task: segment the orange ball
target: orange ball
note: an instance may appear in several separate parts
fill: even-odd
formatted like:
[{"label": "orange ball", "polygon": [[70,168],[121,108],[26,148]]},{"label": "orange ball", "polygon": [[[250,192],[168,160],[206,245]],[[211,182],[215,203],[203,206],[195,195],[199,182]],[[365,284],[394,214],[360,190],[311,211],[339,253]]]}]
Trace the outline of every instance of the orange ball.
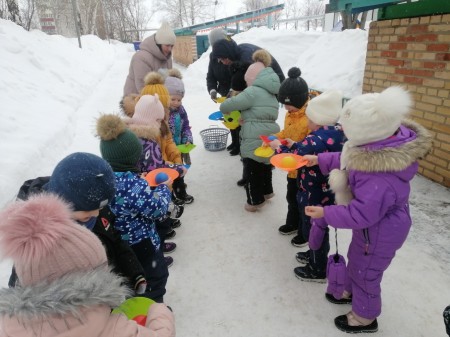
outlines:
[{"label": "orange ball", "polygon": [[297,163],[294,157],[290,156],[287,156],[283,158],[282,157],[281,162],[282,166],[286,168],[293,168],[295,167]]}]

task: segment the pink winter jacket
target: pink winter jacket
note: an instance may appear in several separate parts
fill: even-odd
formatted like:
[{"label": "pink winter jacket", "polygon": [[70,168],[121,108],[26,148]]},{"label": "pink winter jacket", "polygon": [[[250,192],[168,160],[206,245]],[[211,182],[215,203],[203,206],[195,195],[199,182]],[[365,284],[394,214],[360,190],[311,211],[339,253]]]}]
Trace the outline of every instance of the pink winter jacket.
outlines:
[{"label": "pink winter jacket", "polygon": [[144,78],[146,74],[152,71],[157,71],[162,68],[171,69],[172,67],[172,54],[166,57],[159,48],[156,43],[155,34],[148,37],[141,42],[140,46],[140,50],[135,53],[132,58],[130,63],[129,72],[124,87],[124,96],[132,94],[139,94],[144,85]]},{"label": "pink winter jacket", "polygon": [[139,325],[122,314],[111,314],[111,309],[119,305],[123,301],[128,290],[121,285],[123,280],[119,277],[106,270],[97,269],[91,272],[75,273],[67,275],[62,278],[50,283],[41,283],[37,285],[26,287],[0,290],[0,337],[175,337],[174,318],[172,312],[163,304],[156,304],[151,305],[147,316],[146,327]]}]

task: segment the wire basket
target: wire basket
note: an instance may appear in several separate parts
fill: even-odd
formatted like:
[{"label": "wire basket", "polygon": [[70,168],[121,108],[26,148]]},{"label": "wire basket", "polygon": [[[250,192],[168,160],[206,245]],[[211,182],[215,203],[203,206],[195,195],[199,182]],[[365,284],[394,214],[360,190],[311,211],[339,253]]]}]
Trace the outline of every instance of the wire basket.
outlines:
[{"label": "wire basket", "polygon": [[205,149],[212,152],[224,150],[226,148],[228,135],[230,132],[228,129],[216,127],[213,127],[200,131],[200,135],[202,139]]}]

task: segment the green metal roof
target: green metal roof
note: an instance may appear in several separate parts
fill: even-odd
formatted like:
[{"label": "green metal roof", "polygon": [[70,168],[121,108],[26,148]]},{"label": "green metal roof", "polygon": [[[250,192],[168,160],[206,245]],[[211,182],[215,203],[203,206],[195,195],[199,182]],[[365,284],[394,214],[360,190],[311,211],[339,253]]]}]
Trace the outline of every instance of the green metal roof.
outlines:
[{"label": "green metal roof", "polygon": [[345,11],[353,14],[362,12],[378,8],[387,6],[401,2],[403,2],[406,0],[330,0],[330,3],[326,7],[325,13],[331,13]]},{"label": "green metal roof", "polygon": [[176,29],[174,31],[177,36],[188,35],[194,35],[197,31],[202,30],[210,29],[216,27],[223,26],[234,23],[242,21],[250,20],[250,19],[262,16],[266,16],[270,14],[284,9],[284,4],[279,4],[279,5],[267,7],[262,9],[251,11],[236,15],[224,18],[195,25]]}]

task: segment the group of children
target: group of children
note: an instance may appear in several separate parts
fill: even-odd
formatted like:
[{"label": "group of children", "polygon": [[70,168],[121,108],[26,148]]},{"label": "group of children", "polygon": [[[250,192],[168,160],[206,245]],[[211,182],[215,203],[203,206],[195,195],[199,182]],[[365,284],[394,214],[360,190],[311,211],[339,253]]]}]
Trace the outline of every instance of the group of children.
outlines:
[{"label": "group of children", "polygon": [[[0,291],[1,297],[12,300],[0,306],[3,315],[2,327],[9,336],[20,330],[65,331],[69,328],[80,334],[102,328],[104,336],[114,333],[113,329],[132,330],[132,325],[123,315],[110,314],[110,309],[132,294],[146,296],[158,302],[149,307],[146,325],[152,335],[175,336],[172,311],[162,303],[172,258],[163,255],[175,250],[176,244],[164,241],[174,236],[185,204],[193,203],[194,198],[187,193],[184,179],[191,159],[182,156],[175,145],[193,143],[187,114],[181,103],[185,90],[179,72],[172,70],[165,74],[154,72],[148,74],[140,94],[125,97],[122,104],[126,119],[112,114],[103,115],[96,121],[102,158],[88,153],[74,153],[63,159],[56,167],[51,176],[27,181],[21,189],[18,202],[6,208],[0,215],[0,245],[3,255],[12,259],[15,264],[9,285],[15,289]],[[273,196],[272,171],[268,158],[256,156],[254,150],[262,145],[269,146],[277,153],[301,154],[308,164],[288,174],[286,199],[288,204],[286,223],[278,229],[281,234],[298,234],[290,241],[297,247],[309,246],[309,250],[297,253],[296,259],[305,266],[294,268],[295,275],[302,280],[325,282],[329,246],[328,227],[352,229],[353,235],[349,250],[345,289],[339,297],[326,293],[326,299],[335,304],[352,304],[352,311],[335,318],[335,326],[346,333],[375,332],[378,328],[377,318],[381,312],[381,278],[397,251],[405,241],[411,225],[408,205],[409,183],[418,169],[417,160],[425,155],[431,146],[430,134],[417,123],[404,120],[412,105],[411,97],[404,89],[397,87],[388,88],[379,94],[366,94],[353,98],[342,107],[342,93],[332,90],[312,96],[299,68],[291,68],[282,84],[270,65],[270,53],[259,49],[253,56],[254,62],[243,70],[239,66],[231,83],[246,83],[220,105],[220,110],[225,114],[238,109],[241,113],[240,150],[243,159],[247,201],[244,208],[250,212],[258,211]],[[162,167],[175,169],[180,176],[173,181],[168,179],[151,188],[145,178],[150,171]],[[280,102],[287,110],[283,130],[276,124]],[[261,144],[260,135],[277,136],[268,144]],[[55,300],[54,292],[66,297],[64,301]],[[19,304],[26,300],[33,303],[25,308]],[[32,316],[30,323],[23,323]]]},{"label": "group of children", "polygon": [[[182,156],[176,145],[193,143],[188,116],[181,102],[185,92],[180,72],[174,68],[165,72],[152,72],[147,75],[140,95],[126,95],[120,104],[126,117],[110,114],[101,115],[97,121],[97,134],[100,139],[101,158],[92,154],[79,152],[71,154],[60,161],[50,177],[42,177],[24,182],[18,196],[18,203],[5,210],[0,224],[3,255],[12,258],[14,265],[9,284],[12,289],[4,292],[8,298],[25,298],[30,292],[43,295],[31,300],[33,309],[18,309],[13,302],[1,311],[12,316],[3,326],[7,332],[31,328],[46,331],[53,329],[59,331],[83,329],[90,332],[96,326],[112,333],[114,329],[131,330],[132,326],[120,315],[110,315],[110,308],[119,306],[121,301],[130,296],[144,296],[154,301],[147,313],[147,325],[152,336],[175,336],[173,313],[163,303],[172,257],[164,255],[175,251],[176,243],[164,241],[174,237],[185,205],[193,202],[194,198],[187,193],[184,178],[190,166],[189,154]],[[151,187],[145,176],[157,168],[169,168],[178,171],[178,177],[173,181],[169,178]],[[51,295],[56,288],[66,299],[60,303]],[[23,318],[38,317],[38,321],[22,325]],[[77,312],[79,305],[86,307],[81,314]],[[112,324],[112,329],[103,326]],[[82,279],[79,284],[75,277]],[[42,309],[51,304],[50,309]]]},{"label": "group of children", "polygon": [[[260,49],[253,56],[254,63],[249,66],[244,75],[247,87],[221,104],[220,109],[224,115],[234,110],[241,111],[241,128],[240,135],[247,199],[245,210],[255,212],[265,205],[267,200],[273,197],[271,165],[266,157],[258,157],[254,151],[261,146],[270,146],[276,154],[291,153],[303,156],[308,164],[288,173],[287,193],[288,211],[285,224],[278,229],[283,235],[298,234],[290,241],[295,247],[309,246],[309,250],[296,253],[296,259],[303,265],[294,269],[295,276],[305,281],[326,282],[328,253],[330,249],[328,227],[352,229],[353,235],[348,254],[347,276],[343,293],[337,297],[329,293],[324,294],[327,300],[336,304],[352,304],[352,310],[347,314],[336,317],[335,324],[338,329],[351,333],[378,331],[377,317],[381,314],[381,278],[397,251],[405,241],[411,225],[408,203],[410,181],[418,169],[417,160],[425,156],[431,146],[431,138],[426,129],[412,121],[405,120],[412,106],[412,100],[408,92],[399,87],[388,88],[379,94],[366,94],[353,98],[343,106],[343,97],[341,92],[334,90],[311,94],[306,82],[300,77],[301,71],[296,67],[289,69],[288,78],[281,83],[270,66],[270,54]],[[285,105],[286,113],[284,129],[280,131],[277,122],[279,102]],[[260,135],[276,137],[268,144],[261,144]]]}]

